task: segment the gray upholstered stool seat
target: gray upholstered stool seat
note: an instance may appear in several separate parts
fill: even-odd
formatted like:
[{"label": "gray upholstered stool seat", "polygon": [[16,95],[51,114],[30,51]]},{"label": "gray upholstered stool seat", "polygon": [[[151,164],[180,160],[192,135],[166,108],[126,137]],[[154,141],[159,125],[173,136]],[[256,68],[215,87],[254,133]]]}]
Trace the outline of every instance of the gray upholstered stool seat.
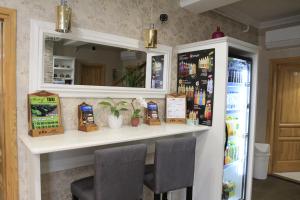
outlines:
[{"label": "gray upholstered stool seat", "polygon": [[84,178],[73,182],[71,185],[71,193],[79,199],[89,200],[93,200],[95,199],[94,190],[94,177],[92,176],[90,177]]},{"label": "gray upholstered stool seat", "polygon": [[154,200],[160,200],[162,193],[163,195],[163,199],[166,200],[167,198],[167,192],[174,190],[183,188],[187,188],[187,194],[186,196],[187,200],[192,200],[192,189],[194,177],[195,154],[196,138],[194,137],[184,137],[180,138],[164,139],[156,142],[156,145],[154,165],[146,165],[145,169],[144,178],[144,184],[150,189],[154,192]]},{"label": "gray upholstered stool seat", "polygon": [[142,200],[143,186],[144,166],[147,148],[145,144],[138,144],[129,146],[112,148],[95,151],[95,177],[89,177],[75,181],[71,185],[71,191],[73,200]]}]

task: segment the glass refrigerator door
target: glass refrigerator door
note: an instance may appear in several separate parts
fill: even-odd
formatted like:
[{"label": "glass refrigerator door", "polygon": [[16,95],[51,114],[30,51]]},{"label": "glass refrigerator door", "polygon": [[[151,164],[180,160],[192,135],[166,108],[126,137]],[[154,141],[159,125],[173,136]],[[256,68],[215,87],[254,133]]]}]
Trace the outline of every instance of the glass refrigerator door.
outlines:
[{"label": "glass refrigerator door", "polygon": [[224,150],[225,151],[224,162],[223,189],[223,200],[236,200],[245,199],[246,175],[248,143],[250,104],[250,99],[251,63],[249,60],[230,57],[228,65],[228,77],[227,94],[226,125],[226,140]]}]

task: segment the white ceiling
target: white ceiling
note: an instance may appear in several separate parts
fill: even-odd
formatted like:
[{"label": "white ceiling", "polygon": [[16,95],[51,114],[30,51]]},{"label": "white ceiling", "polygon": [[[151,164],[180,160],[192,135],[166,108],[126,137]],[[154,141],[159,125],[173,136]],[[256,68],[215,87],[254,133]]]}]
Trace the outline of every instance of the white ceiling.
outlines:
[{"label": "white ceiling", "polygon": [[228,17],[246,24],[254,26],[258,28],[268,28],[273,26],[284,25],[284,24],[300,22],[300,0],[242,0],[232,4],[216,9],[216,13],[217,12]]}]

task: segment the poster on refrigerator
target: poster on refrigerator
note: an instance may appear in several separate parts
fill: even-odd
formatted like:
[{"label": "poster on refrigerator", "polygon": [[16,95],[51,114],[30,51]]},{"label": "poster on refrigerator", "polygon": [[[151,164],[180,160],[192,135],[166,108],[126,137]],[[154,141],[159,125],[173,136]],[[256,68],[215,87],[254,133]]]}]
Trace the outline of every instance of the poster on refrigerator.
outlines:
[{"label": "poster on refrigerator", "polygon": [[187,124],[194,125],[205,125],[210,126],[212,125],[213,109],[214,85],[215,56],[215,49],[208,49],[206,50],[202,50],[178,54],[178,71],[177,90],[178,94],[185,94],[187,101],[187,109],[186,113],[187,117]]},{"label": "poster on refrigerator", "polygon": [[152,59],[152,71],[151,78],[152,76],[151,83],[151,88],[163,89],[163,73],[164,59],[164,55],[159,55],[157,56],[153,56]]}]

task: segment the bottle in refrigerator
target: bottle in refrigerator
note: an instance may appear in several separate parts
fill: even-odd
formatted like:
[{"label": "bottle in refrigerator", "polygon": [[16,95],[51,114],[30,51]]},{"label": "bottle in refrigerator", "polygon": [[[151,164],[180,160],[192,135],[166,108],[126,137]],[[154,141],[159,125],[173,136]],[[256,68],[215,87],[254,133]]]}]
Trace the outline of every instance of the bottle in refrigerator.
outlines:
[{"label": "bottle in refrigerator", "polygon": [[233,181],[227,181],[223,182],[223,187],[222,200],[227,200],[231,197],[233,197],[235,195],[236,185]]}]

